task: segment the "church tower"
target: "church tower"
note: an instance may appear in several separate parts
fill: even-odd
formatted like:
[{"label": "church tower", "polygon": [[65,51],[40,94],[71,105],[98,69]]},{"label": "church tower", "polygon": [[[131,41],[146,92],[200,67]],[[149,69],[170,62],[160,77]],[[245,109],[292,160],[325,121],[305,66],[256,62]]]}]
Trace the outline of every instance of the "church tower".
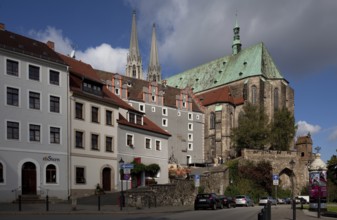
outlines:
[{"label": "church tower", "polygon": [[136,20],[136,13],[137,12],[133,11],[132,24],[129,53],[128,53],[127,57],[126,76],[134,78],[143,79],[142,66],[142,62],[139,50],[137,33]]},{"label": "church tower", "polygon": [[158,53],[156,38],[156,35],[155,24],[153,24],[152,31],[151,49],[150,54],[150,59],[148,69],[147,81],[160,82],[161,80],[161,68],[159,64]]},{"label": "church tower", "polygon": [[234,34],[232,48],[232,55],[236,55],[237,54],[241,51],[241,47],[242,45],[240,40],[240,36],[239,34],[240,28],[238,24],[237,17],[236,20],[235,25],[233,29]]}]

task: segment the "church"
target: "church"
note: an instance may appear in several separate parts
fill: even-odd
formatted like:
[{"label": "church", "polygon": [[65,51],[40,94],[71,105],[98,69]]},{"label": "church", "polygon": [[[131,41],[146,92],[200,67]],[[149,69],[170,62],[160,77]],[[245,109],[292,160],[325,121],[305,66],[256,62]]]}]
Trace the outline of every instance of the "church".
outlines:
[{"label": "church", "polygon": [[[240,38],[240,28],[236,19],[233,31],[232,53],[185,71],[181,73],[175,74],[166,79],[161,79],[161,69],[158,57],[158,52],[156,40],[155,24],[153,27],[150,58],[146,80],[153,83],[187,91],[194,103],[201,108],[204,114],[204,119],[202,161],[208,163],[216,162],[225,160],[234,156],[235,154],[230,138],[232,128],[238,126],[238,117],[244,105],[248,102],[263,107],[270,120],[272,119],[275,111],[284,107],[294,114],[294,91],[278,69],[265,45],[262,42],[243,49]],[[129,54],[127,59],[126,76],[132,78],[136,78],[145,80],[143,74],[141,56],[138,47],[135,11],[133,15]]]}]

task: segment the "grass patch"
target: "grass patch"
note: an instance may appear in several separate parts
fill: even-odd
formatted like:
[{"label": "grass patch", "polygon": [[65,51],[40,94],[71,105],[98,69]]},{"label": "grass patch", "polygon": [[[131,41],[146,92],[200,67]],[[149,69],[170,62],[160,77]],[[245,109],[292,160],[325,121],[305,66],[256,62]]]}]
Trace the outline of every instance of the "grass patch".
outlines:
[{"label": "grass patch", "polygon": [[334,204],[328,204],[327,207],[327,211],[332,212],[336,212],[337,214],[337,206]]}]

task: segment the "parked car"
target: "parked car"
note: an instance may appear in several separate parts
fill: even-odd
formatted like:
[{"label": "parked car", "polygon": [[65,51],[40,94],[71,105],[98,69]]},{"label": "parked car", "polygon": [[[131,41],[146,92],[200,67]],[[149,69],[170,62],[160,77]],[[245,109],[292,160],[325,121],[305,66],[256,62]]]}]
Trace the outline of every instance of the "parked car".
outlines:
[{"label": "parked car", "polygon": [[230,196],[221,195],[219,196],[218,197],[221,202],[222,202],[223,206],[224,207],[228,207],[226,208],[234,207],[235,209],[236,205],[235,198],[234,198]]},{"label": "parked car", "polygon": [[264,196],[266,197],[261,197],[259,200],[259,205],[267,205],[267,203],[270,203],[272,205],[277,205],[277,200],[270,196]]},{"label": "parked car", "polygon": [[196,210],[201,209],[206,209],[210,208],[214,210],[218,208],[222,209],[223,207],[223,205],[221,201],[219,200],[218,196],[214,193],[205,193],[201,194],[198,194],[195,199],[194,205],[194,209]]},{"label": "parked car", "polygon": [[254,204],[253,200],[251,200],[249,196],[245,195],[237,195],[235,198],[236,207],[237,206],[244,206],[248,207],[249,206],[254,206]]},{"label": "parked car", "polygon": [[286,203],[285,199],[279,198],[277,200],[278,205],[279,204],[286,204]]}]

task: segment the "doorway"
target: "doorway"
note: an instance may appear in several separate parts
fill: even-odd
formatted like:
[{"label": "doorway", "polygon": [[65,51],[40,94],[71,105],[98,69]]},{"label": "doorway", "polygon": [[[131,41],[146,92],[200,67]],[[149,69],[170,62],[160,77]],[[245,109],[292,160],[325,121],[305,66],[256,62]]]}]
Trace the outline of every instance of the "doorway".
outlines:
[{"label": "doorway", "polygon": [[27,162],[22,165],[22,180],[21,184],[22,188],[22,194],[27,195],[36,195],[37,189],[36,191],[37,186],[36,175],[36,167],[34,163],[30,162]]},{"label": "doorway", "polygon": [[111,191],[111,169],[107,167],[103,169],[102,174],[102,180],[103,190],[106,191]]}]

